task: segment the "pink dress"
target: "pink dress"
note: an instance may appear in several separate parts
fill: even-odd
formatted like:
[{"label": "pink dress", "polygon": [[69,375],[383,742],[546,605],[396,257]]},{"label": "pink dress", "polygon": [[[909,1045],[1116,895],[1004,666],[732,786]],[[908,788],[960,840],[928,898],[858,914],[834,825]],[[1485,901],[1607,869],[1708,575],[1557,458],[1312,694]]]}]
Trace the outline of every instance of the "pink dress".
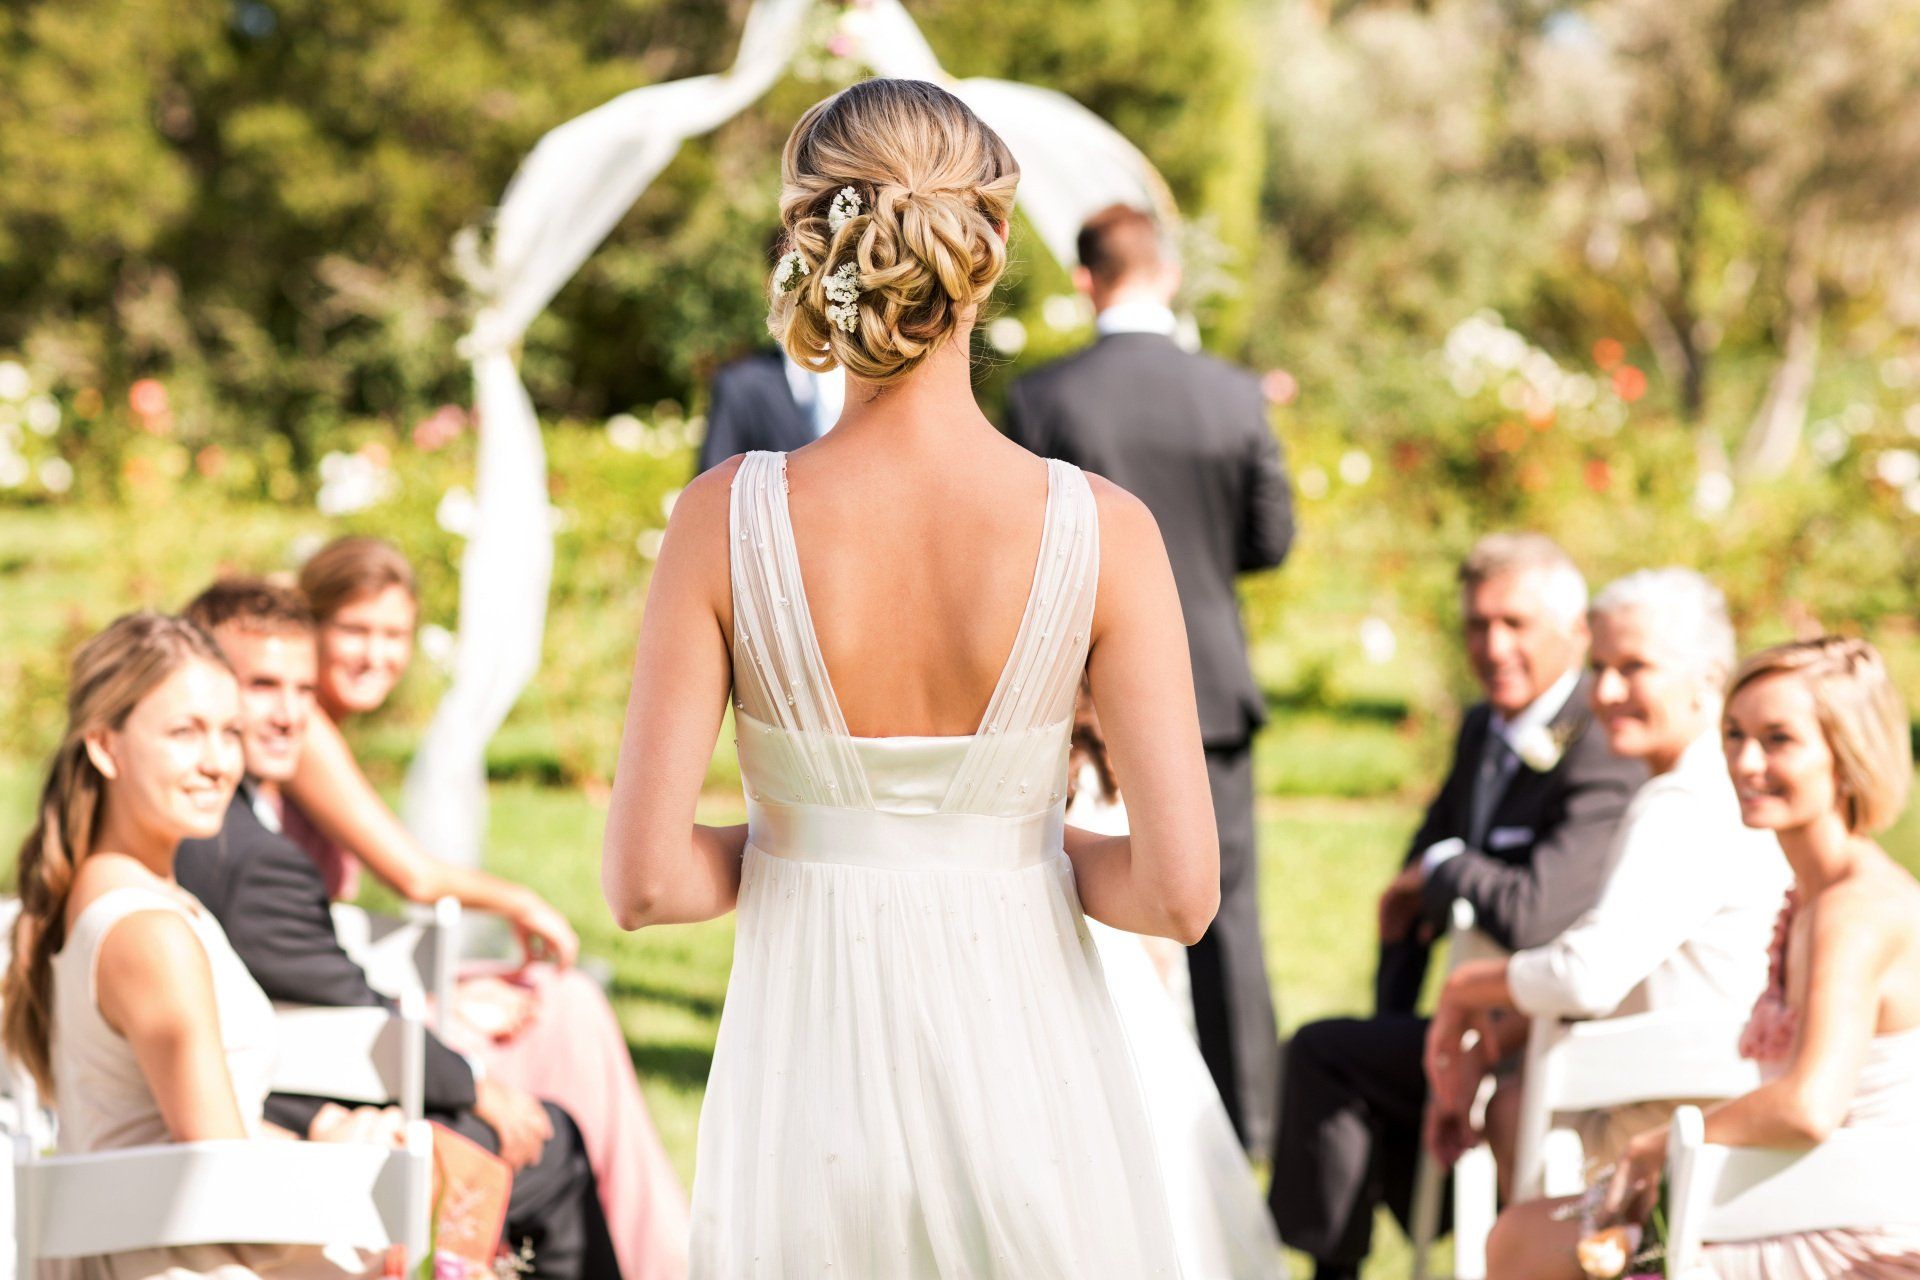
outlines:
[{"label": "pink dress", "polygon": [[[496,1040],[456,1022],[448,1038],[453,1047],[479,1060],[489,1076],[565,1108],[581,1130],[624,1280],[680,1280],[687,1275],[690,1222],[687,1199],[653,1125],[637,1083],[625,1038],[600,986],[584,974],[536,962],[516,975],[535,992],[535,1015],[508,1039]],[[284,832],[311,856],[327,878],[330,892],[359,884],[359,858],[329,841],[289,801],[285,803]],[[512,966],[482,961],[463,964],[460,977],[506,974]]]},{"label": "pink dress", "polygon": [[[1702,1268],[1716,1280],[1822,1280],[1842,1276],[1854,1280],[1920,1280],[1920,1205],[1909,1222],[1868,1230],[1833,1230],[1782,1235],[1754,1241],[1708,1245],[1702,1252]],[[1892,1125],[1911,1127],[1920,1123],[1920,1030],[1919,1026],[1897,1034],[1877,1036],[1870,1040],[1844,1127],[1853,1128]],[[1769,986],[1758,1001],[1741,1045],[1743,1054],[1767,1063],[1769,1077],[1784,1069],[1794,1042],[1797,1017],[1786,1001],[1786,954],[1792,919],[1798,907],[1798,893],[1792,893],[1777,922],[1771,952]]]}]

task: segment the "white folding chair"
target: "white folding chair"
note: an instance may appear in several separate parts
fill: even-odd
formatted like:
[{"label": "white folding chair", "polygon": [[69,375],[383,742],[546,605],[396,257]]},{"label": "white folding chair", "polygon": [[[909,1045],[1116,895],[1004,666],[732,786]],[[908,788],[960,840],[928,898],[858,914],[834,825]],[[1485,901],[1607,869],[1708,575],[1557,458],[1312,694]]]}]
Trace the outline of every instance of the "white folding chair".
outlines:
[{"label": "white folding chair", "polygon": [[1513,1193],[1515,1201],[1580,1193],[1584,1187],[1584,1153],[1577,1133],[1554,1125],[1555,1116],[1668,1099],[1720,1099],[1741,1096],[1761,1084],[1759,1065],[1737,1053],[1745,1016],[1688,1010],[1673,1010],[1586,1021],[1541,1017],[1531,1020],[1515,1153]]},{"label": "white folding chair", "polygon": [[331,907],[335,933],[343,949],[366,973],[370,985],[378,992],[397,1000],[405,990],[413,990],[433,996],[432,1024],[436,1032],[444,1034],[451,1007],[457,963],[462,910],[457,900],[444,896],[430,906],[409,904],[401,917],[376,916],[352,904],[336,903]]},{"label": "white folding chair", "polygon": [[424,1102],[424,1024],[421,1018],[423,998],[417,991],[405,991],[399,996],[400,1012],[396,1015],[376,1007],[354,1008],[275,1005],[278,1052],[272,1087],[276,1092],[334,1099],[350,1103],[382,1106],[397,1102],[408,1122],[422,1118]]},{"label": "white folding chair", "polygon": [[1798,1150],[1727,1147],[1705,1143],[1703,1115],[1697,1107],[1683,1106],[1675,1111],[1668,1148],[1668,1275],[1681,1275],[1698,1264],[1705,1244],[1746,1241],[1804,1231],[1871,1228],[1913,1222],[1920,1214],[1920,1125],[1838,1129],[1815,1148]]},{"label": "white folding chair", "polygon": [[[1483,1143],[1463,1154],[1453,1169],[1454,1280],[1485,1280],[1485,1245],[1498,1211],[1497,1171],[1490,1148]],[[1431,1155],[1422,1149],[1417,1168],[1412,1210],[1413,1280],[1429,1280],[1428,1254],[1438,1233],[1439,1199],[1445,1175]],[[1478,928],[1474,908],[1462,898],[1452,902],[1448,944],[1448,971],[1470,960],[1505,957],[1508,952]],[[1484,1082],[1475,1105],[1475,1122],[1480,1122],[1493,1087],[1490,1079]]]},{"label": "white folding chair", "polygon": [[[432,1132],[423,1120],[424,1036],[420,993],[411,990],[400,997],[401,1010],[289,1007],[276,1010],[280,1050],[274,1089],[377,1105],[398,1101],[407,1120],[402,1147],[260,1139],[161,1144],[66,1156],[42,1156],[42,1143],[30,1134],[16,1135],[12,1170],[16,1277],[31,1277],[33,1262],[144,1248],[233,1243],[340,1245],[378,1252],[401,1245],[410,1269],[426,1257],[430,1231]],[[21,1093],[30,1106],[35,1097],[31,1077],[21,1076]]]}]

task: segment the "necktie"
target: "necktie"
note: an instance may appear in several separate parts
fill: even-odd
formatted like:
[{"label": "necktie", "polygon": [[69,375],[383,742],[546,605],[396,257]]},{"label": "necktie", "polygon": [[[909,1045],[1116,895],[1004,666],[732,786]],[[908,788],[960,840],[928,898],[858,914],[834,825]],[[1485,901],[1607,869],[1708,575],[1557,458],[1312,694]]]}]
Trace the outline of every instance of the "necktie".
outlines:
[{"label": "necktie", "polygon": [[1503,735],[1490,727],[1483,748],[1470,805],[1470,823],[1466,838],[1467,846],[1478,849],[1482,847],[1494,810],[1507,782],[1514,757]]}]

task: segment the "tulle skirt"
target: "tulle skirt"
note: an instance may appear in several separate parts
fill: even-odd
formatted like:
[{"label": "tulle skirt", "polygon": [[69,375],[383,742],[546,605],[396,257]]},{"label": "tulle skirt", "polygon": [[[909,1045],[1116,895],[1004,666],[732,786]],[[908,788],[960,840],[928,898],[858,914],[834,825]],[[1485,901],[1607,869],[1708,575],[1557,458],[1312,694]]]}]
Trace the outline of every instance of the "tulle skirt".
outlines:
[{"label": "tulle skirt", "polygon": [[750,845],[743,863],[734,964],[701,1120],[693,1202],[693,1274],[697,1277],[982,1277],[1177,1277],[1167,1197],[1137,1083],[1064,855],[1017,870],[900,869],[775,858]]}]

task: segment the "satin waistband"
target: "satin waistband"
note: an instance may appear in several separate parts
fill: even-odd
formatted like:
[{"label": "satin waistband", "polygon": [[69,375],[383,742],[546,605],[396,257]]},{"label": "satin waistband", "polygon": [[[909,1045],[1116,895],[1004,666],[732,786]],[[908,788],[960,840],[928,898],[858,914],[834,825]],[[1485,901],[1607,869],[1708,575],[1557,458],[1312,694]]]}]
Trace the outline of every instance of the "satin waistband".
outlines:
[{"label": "satin waistband", "polygon": [[749,844],[769,855],[795,861],[862,866],[894,870],[944,869],[1005,872],[1041,864],[1063,852],[1064,810],[1060,805],[1036,814],[1013,817],[963,813],[904,813],[810,805],[785,805],[750,800],[748,804]]}]

